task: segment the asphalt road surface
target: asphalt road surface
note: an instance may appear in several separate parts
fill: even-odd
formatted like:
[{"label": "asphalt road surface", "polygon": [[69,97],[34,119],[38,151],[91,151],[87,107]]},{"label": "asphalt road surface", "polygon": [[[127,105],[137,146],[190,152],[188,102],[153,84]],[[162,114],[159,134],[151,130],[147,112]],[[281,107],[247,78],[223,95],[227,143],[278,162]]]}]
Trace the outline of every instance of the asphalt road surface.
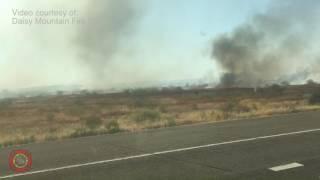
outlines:
[{"label": "asphalt road surface", "polygon": [[[127,180],[135,179],[139,180],[168,179],[196,180],[203,179],[213,180],[218,179],[241,179],[245,180],[252,179],[256,180],[263,179],[288,179],[292,180],[311,179],[320,180],[320,112],[307,112],[266,118],[234,121],[167,128],[136,133],[126,133],[88,137],[53,142],[25,145],[20,147],[0,149],[0,179],[27,180],[110,180]],[[22,149],[30,151],[33,156],[33,163],[32,170],[26,173],[15,174],[8,168],[8,156],[12,149]]]}]

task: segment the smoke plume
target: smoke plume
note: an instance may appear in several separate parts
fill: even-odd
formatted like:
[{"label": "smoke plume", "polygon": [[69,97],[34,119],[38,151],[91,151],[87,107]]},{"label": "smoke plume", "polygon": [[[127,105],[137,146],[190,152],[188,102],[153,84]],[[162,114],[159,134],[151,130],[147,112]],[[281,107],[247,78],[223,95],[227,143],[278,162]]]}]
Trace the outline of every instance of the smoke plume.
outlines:
[{"label": "smoke plume", "polygon": [[78,28],[78,36],[76,42],[79,51],[80,59],[90,72],[93,78],[98,79],[105,77],[105,71],[108,71],[108,63],[113,60],[114,56],[125,42],[128,36],[132,35],[138,25],[138,21],[141,16],[141,10],[143,3],[139,3],[129,0],[94,0],[89,2],[84,11],[85,16],[88,21]]},{"label": "smoke plume", "polygon": [[283,81],[298,82],[310,77],[319,78],[319,70],[314,69],[314,65],[319,64],[319,49],[317,49],[317,43],[319,40],[320,1],[314,0],[283,0],[279,1],[272,1],[269,7],[264,13],[256,14],[231,32],[221,35],[214,40],[212,48],[212,56],[218,63],[225,73],[221,77],[220,82],[222,86],[258,86]]},{"label": "smoke plume", "polygon": [[[68,85],[78,84],[88,88],[108,88],[123,84],[130,83],[132,79],[128,80],[127,71],[134,69],[135,64],[130,59],[126,53],[130,50],[130,45],[135,44],[129,41],[135,37],[146,10],[147,5],[145,0],[134,1],[130,0],[81,0],[75,1],[53,0],[42,1],[30,0],[21,1],[17,0],[10,0],[1,2],[0,21],[0,38],[2,43],[0,45],[0,69],[2,76],[0,79],[0,88],[7,88],[14,89],[18,88],[65,84]],[[36,17],[34,12],[39,11],[76,11],[75,18],[83,23],[67,24],[37,24],[34,22]],[[32,25],[17,24],[13,24],[11,18],[34,20]],[[33,12],[33,16],[20,15],[20,16],[12,14],[14,10]],[[44,19],[49,19],[62,18],[58,16],[40,16]],[[143,81],[145,76],[141,75],[141,78],[137,80]],[[145,73],[145,71],[140,70],[140,75]],[[72,19],[68,15],[66,19]]]}]

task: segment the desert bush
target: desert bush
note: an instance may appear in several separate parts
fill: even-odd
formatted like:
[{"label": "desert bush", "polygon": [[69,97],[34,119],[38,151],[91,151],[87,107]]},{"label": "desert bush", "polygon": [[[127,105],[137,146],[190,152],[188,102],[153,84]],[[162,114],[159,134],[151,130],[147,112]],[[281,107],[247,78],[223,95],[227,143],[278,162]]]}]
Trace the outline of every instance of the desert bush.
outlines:
[{"label": "desert bush", "polygon": [[89,130],[85,128],[79,128],[77,129],[69,135],[69,137],[74,138],[78,137],[91,136],[96,135],[99,133],[91,130]]},{"label": "desert bush", "polygon": [[163,105],[160,105],[158,109],[159,109],[159,111],[163,113],[167,113],[168,111],[168,110],[167,106]]},{"label": "desert bush", "polygon": [[208,116],[206,112],[200,112],[200,119],[203,121],[207,121],[208,120]]},{"label": "desert bush", "polygon": [[243,112],[246,113],[251,111],[251,108],[247,105],[243,104],[239,104],[237,108],[238,112],[241,113]]},{"label": "desert bush", "polygon": [[151,121],[155,121],[160,120],[161,116],[160,112],[159,112],[155,110],[143,110],[145,111],[138,112],[134,117],[134,121],[138,122]]},{"label": "desert bush", "polygon": [[238,103],[236,102],[231,101],[226,103],[221,107],[221,110],[224,112],[231,112],[235,111],[238,105]]},{"label": "desert bush", "polygon": [[88,128],[92,129],[96,129],[102,125],[102,121],[101,118],[94,116],[90,117],[87,118],[85,123]]},{"label": "desert bush", "polygon": [[167,126],[171,127],[172,126],[176,126],[176,122],[174,118],[173,117],[169,117],[167,120]]},{"label": "desert bush", "polygon": [[230,112],[239,113],[246,113],[251,111],[252,110],[249,104],[245,103],[241,103],[237,101],[230,101],[226,103],[221,107],[221,110],[225,113],[232,113]]},{"label": "desert bush", "polygon": [[313,104],[312,105],[316,104],[320,104],[320,92],[312,94],[310,98],[309,99],[309,104]]},{"label": "desert bush", "polygon": [[107,123],[105,127],[106,127],[109,133],[116,133],[121,131],[121,129],[120,129],[118,121],[114,120],[112,121],[108,123]]},{"label": "desert bush", "polygon": [[18,138],[13,140],[7,141],[2,144],[2,147],[7,147],[15,145],[19,145],[32,143],[36,141],[35,137],[33,136],[27,136],[29,137]]}]

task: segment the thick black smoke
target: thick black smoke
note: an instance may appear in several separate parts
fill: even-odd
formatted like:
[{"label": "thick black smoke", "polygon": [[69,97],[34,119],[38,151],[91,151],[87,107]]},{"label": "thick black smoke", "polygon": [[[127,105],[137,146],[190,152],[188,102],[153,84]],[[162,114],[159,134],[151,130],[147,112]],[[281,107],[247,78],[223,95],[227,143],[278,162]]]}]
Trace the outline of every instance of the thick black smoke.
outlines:
[{"label": "thick black smoke", "polygon": [[268,9],[263,13],[254,15],[245,23],[237,27],[233,32],[221,35],[213,41],[212,56],[226,73],[221,78],[221,86],[258,86],[283,81],[289,81],[294,82],[319,73],[312,68],[319,60],[320,51],[316,48],[319,40],[320,1],[316,0],[282,0],[280,1],[273,1]]}]

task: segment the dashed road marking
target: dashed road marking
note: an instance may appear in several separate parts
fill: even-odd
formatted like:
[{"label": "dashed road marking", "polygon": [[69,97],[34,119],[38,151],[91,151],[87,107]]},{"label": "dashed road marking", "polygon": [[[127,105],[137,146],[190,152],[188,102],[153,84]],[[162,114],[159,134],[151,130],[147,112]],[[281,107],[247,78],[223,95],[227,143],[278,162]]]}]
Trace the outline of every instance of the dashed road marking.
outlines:
[{"label": "dashed road marking", "polygon": [[292,163],[283,165],[277,166],[270,168],[269,169],[276,172],[279,171],[281,171],[295,168],[299,167],[303,167],[305,165],[296,162]]}]

